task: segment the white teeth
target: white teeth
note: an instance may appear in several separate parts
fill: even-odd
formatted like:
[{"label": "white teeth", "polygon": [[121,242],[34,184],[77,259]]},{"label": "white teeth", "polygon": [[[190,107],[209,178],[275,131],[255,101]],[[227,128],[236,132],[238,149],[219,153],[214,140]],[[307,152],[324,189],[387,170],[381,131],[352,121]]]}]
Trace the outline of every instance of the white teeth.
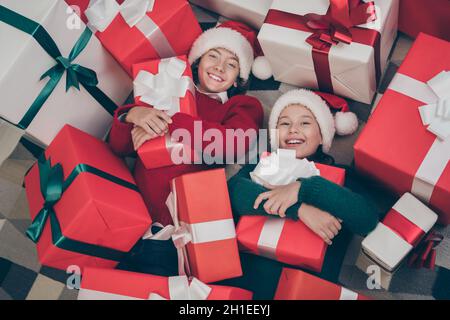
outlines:
[{"label": "white teeth", "polygon": [[223,81],[223,79],[219,77],[212,74],[208,74],[210,78],[211,78],[216,81],[221,82]]},{"label": "white teeth", "polygon": [[292,139],[294,140],[288,140],[287,143],[290,144],[300,144],[303,142],[300,140],[296,140]]}]

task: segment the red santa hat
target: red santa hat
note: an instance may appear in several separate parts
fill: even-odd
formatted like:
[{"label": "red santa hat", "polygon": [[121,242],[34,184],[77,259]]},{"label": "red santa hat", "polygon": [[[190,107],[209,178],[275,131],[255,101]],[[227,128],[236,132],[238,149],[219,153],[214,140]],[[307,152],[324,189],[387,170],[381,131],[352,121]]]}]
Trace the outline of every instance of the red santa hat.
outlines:
[{"label": "red santa hat", "polygon": [[[311,91],[306,89],[296,89],[288,92],[279,97],[272,109],[269,119],[268,129],[276,129],[279,117],[282,112],[287,106],[295,104],[301,104],[310,110],[313,114],[319,125],[322,137],[322,151],[327,152],[330,150],[335,133],[339,135],[348,135],[354,133],[358,127],[358,120],[355,114],[350,111],[347,102],[343,99],[332,94]],[[270,140],[272,152],[278,150],[278,141],[277,130],[270,130]],[[334,116],[330,109],[337,111]]]},{"label": "red santa hat", "polygon": [[[254,76],[264,81],[272,76],[272,72],[267,60],[262,58],[262,51],[259,45],[255,31],[246,25],[242,23],[234,21],[227,21],[217,26],[207,30],[200,35],[193,44],[188,57],[190,64],[194,63],[198,59],[205,53],[214,48],[224,48],[234,53],[239,58],[240,72],[240,77],[246,81],[249,77],[250,73],[254,65],[265,65],[261,68],[257,68],[256,74],[254,67],[253,72]],[[258,69],[264,69],[264,67],[270,69],[265,72],[260,72]]]}]

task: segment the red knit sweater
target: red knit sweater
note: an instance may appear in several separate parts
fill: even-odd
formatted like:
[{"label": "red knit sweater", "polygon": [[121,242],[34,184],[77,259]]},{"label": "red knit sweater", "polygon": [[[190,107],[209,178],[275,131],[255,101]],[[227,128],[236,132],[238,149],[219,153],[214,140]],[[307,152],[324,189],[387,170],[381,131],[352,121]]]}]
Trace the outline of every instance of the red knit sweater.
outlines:
[{"label": "red knit sweater", "polygon": [[[226,140],[226,129],[253,129],[258,130],[262,126],[264,114],[260,102],[255,98],[243,95],[234,96],[224,104],[198,92],[196,96],[198,118],[186,114],[178,113],[172,117],[173,122],[168,126],[171,134],[176,128],[184,128],[190,131],[192,139],[194,139],[194,121],[202,120],[202,137],[205,130],[214,128],[222,132],[224,144],[224,159],[231,148],[227,150],[225,146],[232,147],[235,155],[240,156],[236,153],[241,149],[237,145],[237,137],[231,142]],[[176,177],[188,173],[208,169],[207,164],[184,164],[173,166],[146,170],[139,158],[134,169],[134,177],[154,222],[159,222],[164,225],[171,224],[172,220],[165,203],[170,191],[170,181]],[[121,122],[117,117],[136,105],[128,105],[117,109],[115,115],[109,138],[109,143],[113,151],[120,156],[126,156],[134,153],[131,135],[132,124]],[[203,153],[206,153],[209,142],[202,142]],[[247,152],[250,142],[246,141],[245,152]]]}]

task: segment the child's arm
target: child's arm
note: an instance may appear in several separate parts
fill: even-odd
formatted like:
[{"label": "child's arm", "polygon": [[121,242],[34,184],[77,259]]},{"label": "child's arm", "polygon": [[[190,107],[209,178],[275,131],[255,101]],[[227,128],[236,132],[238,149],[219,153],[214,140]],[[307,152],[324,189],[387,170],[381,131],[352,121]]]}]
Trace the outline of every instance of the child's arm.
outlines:
[{"label": "child's arm", "polygon": [[[286,216],[294,220],[298,220],[298,210],[303,203],[313,206],[334,216],[342,220],[345,227],[355,234],[365,235],[374,229],[379,219],[379,216],[376,208],[370,201],[346,188],[342,187],[327,180],[319,176],[315,176],[310,178],[302,179],[297,203],[293,205],[286,210]],[[267,200],[262,201],[259,205],[257,209],[252,208],[255,200],[263,193],[271,191],[256,183],[251,180],[248,174],[252,169],[246,165],[242,170],[246,169],[243,173],[240,172],[229,181],[229,189],[233,212],[237,215],[268,215],[264,207]]]},{"label": "child's arm", "polygon": [[126,156],[131,154],[135,151],[133,145],[131,134],[131,130],[133,129],[134,125],[131,123],[126,123],[123,118],[129,110],[135,106],[134,104],[132,105],[126,105],[119,108],[115,111],[114,117],[108,141],[110,146],[114,153],[120,156]]},{"label": "child's arm", "polygon": [[299,203],[306,203],[325,211],[342,220],[345,226],[351,231],[356,234],[365,235],[374,229],[379,220],[379,215],[376,207],[371,201],[347,188],[342,187],[319,176],[315,176],[301,180],[301,185],[298,197]]},{"label": "child's arm", "polygon": [[[189,131],[191,140],[190,145],[196,147],[195,139],[201,139],[201,143],[197,142],[201,147],[203,153],[207,156],[212,156],[211,151],[211,146],[207,148],[211,141],[203,141],[202,137],[207,132],[220,134],[222,144],[217,144],[214,136],[213,139],[216,145],[220,145],[222,150],[215,150],[214,159],[222,160],[224,164],[228,156],[234,155],[233,160],[236,161],[240,157],[245,155],[248,151],[252,143],[256,143],[257,139],[258,130],[262,125],[264,115],[262,107],[259,101],[253,97],[245,96],[240,96],[236,100],[236,104],[230,108],[222,122],[207,121],[187,114],[179,113],[175,114],[172,118],[173,123],[169,125],[169,131],[171,135],[176,129],[186,129]],[[256,134],[250,140],[244,136],[245,132],[249,133],[251,131]],[[201,130],[195,130],[195,122],[201,123]],[[235,134],[229,129],[233,129]],[[202,136],[198,137],[199,133]],[[229,132],[227,136],[227,129]]]},{"label": "child's arm", "polygon": [[[269,190],[254,182],[250,178],[249,173],[255,169],[256,165],[252,165],[248,164],[242,168],[239,172],[228,181],[228,186],[233,213],[235,216],[250,215],[268,215],[264,208],[265,201],[261,202],[259,206],[255,209],[254,206],[255,201],[261,193],[267,192]],[[297,203],[287,209],[286,216],[294,220],[298,220],[298,216],[297,212],[301,204]]]}]

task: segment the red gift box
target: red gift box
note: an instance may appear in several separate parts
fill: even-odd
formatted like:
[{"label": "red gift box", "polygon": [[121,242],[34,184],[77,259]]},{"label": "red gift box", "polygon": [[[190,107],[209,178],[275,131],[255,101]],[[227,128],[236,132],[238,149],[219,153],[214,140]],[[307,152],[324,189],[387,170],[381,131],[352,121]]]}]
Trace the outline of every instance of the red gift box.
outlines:
[{"label": "red gift box", "polygon": [[[151,294],[157,295],[164,299],[176,298],[177,290],[176,285],[171,284],[176,283],[185,282],[179,277],[167,277],[116,270],[93,268],[86,268],[82,274],[82,280],[78,298],[80,300],[90,300],[141,299],[147,299],[152,298]],[[215,285],[208,285],[209,289],[203,291],[206,291],[207,300],[251,300],[253,295],[252,292],[239,288]],[[181,294],[189,294],[186,291]],[[187,291],[185,287],[181,290]],[[205,285],[201,284],[202,288]]]},{"label": "red gift box", "polygon": [[[130,75],[132,74],[132,64],[141,62],[146,60],[171,57],[188,53],[192,44],[202,31],[198,22],[188,2],[183,0],[156,0],[153,7],[148,12],[143,4],[147,1],[133,2],[129,0],[117,1],[117,8],[112,9],[110,14],[105,8],[111,9],[111,3],[106,5],[107,0],[97,1],[97,5],[89,7],[88,0],[65,0],[70,5],[76,5],[80,7],[83,21],[90,23],[91,27],[98,30],[96,35],[103,45]],[[101,17],[98,24],[93,17],[95,16]],[[124,10],[127,4],[129,10]]]},{"label": "red gift box", "polygon": [[446,0],[430,0],[426,1],[412,0],[400,0],[399,23],[399,30],[414,38],[421,32],[438,37],[445,40],[450,41],[450,26],[448,21],[450,16],[450,1]]},{"label": "red gift box", "polygon": [[25,183],[31,218],[33,222],[26,234],[36,243],[40,262],[44,265],[64,270],[72,264],[81,267],[96,266],[107,268],[114,268],[125,253],[129,251],[132,247],[151,225],[151,219],[141,196],[138,191],[131,174],[122,160],[116,157],[105,143],[67,124],[55,138],[45,152],[45,159],[40,159],[25,177]]},{"label": "red gift box", "polygon": [[[166,111],[171,116],[179,111],[197,117],[195,94],[195,89],[192,78],[192,72],[186,56],[178,56],[180,57],[169,58],[161,60],[153,60],[133,65],[133,72],[135,103],[149,105],[155,108]],[[190,147],[179,142],[172,142],[168,133],[163,137],[159,137],[146,142],[139,148],[137,152],[144,165],[148,169],[156,168],[178,164],[173,160],[172,155],[176,155],[181,161],[185,154],[190,156],[187,159],[191,160],[191,155],[193,155],[195,161],[197,153]],[[158,87],[158,83],[164,83],[164,87]]]},{"label": "red gift box", "polygon": [[[264,256],[288,264],[306,268],[317,272],[321,271],[327,247],[325,242],[302,222],[289,219],[282,219],[274,217],[260,216],[242,216],[237,226],[237,234],[239,246],[242,251]],[[325,178],[339,185],[343,185],[345,178],[345,170],[343,169],[315,163],[316,167],[320,170],[320,175]]]},{"label": "red gift box", "polygon": [[348,289],[317,277],[302,271],[288,268],[283,268],[275,295],[274,300],[371,300],[371,299]]},{"label": "red gift box", "polygon": [[208,283],[241,276],[242,272],[232,212],[224,169],[216,169],[183,175],[172,180],[172,192],[169,196],[167,203],[173,219],[176,233],[172,237],[179,254],[179,269],[181,275],[185,271],[183,264],[187,270],[187,274],[194,276],[204,282]]},{"label": "red gift box", "polygon": [[439,223],[450,224],[450,136],[443,140],[430,131],[433,124],[427,127],[423,124],[419,110],[425,105],[434,104],[438,101],[438,97],[426,82],[434,78],[444,70],[450,70],[450,43],[424,34],[420,34],[411,48],[393,80],[377,106],[354,146],[355,162],[356,168],[362,172],[380,181],[387,187],[399,195],[410,192],[424,202],[429,203],[432,209],[439,214]]}]

